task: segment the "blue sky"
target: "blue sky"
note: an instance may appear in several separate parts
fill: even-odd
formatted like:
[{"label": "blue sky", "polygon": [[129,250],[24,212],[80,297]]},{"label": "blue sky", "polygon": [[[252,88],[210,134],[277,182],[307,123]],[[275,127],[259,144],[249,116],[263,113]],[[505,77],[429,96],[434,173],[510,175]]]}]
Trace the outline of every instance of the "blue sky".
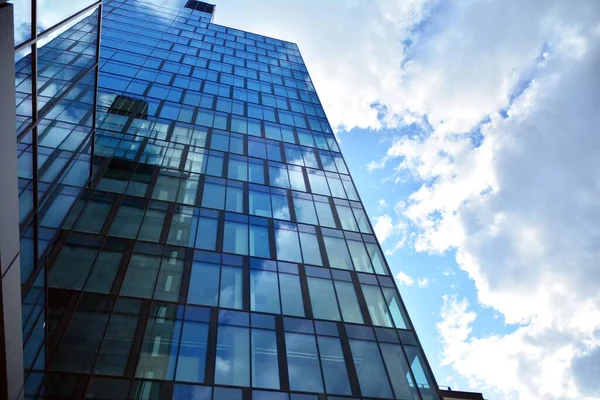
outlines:
[{"label": "blue sky", "polygon": [[[477,0],[450,2],[439,0],[321,0],[218,0],[214,22],[298,43],[331,124],[335,126],[346,159],[388,259],[439,384],[457,389],[483,391],[489,399],[591,399],[600,398],[600,158],[600,4],[597,0],[533,0],[529,1]],[[50,24],[61,11],[47,0],[37,0],[45,20]],[[90,4],[90,0],[74,0],[69,6]]]},{"label": "blue sky", "polygon": [[383,246],[439,384],[466,390],[477,390],[494,399],[600,399],[600,243],[600,77],[600,3],[595,0],[561,1],[531,1],[475,0],[452,2],[433,0],[373,0],[368,3],[351,0],[308,0],[300,2],[272,0],[219,0],[214,22],[297,42],[332,125],[336,126],[342,149]]}]

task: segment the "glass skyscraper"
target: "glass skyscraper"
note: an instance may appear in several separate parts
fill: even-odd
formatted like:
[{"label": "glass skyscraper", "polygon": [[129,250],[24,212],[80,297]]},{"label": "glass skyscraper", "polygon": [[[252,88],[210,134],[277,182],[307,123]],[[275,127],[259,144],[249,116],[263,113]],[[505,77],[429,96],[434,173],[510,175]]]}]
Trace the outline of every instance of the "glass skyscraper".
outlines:
[{"label": "glass skyscraper", "polygon": [[29,399],[203,399],[212,400],[439,399],[439,391],[296,44],[213,24],[215,6],[195,0],[107,0],[102,4],[89,2],[72,20],[73,24],[40,46],[16,59],[16,81],[21,265],[23,397]]}]

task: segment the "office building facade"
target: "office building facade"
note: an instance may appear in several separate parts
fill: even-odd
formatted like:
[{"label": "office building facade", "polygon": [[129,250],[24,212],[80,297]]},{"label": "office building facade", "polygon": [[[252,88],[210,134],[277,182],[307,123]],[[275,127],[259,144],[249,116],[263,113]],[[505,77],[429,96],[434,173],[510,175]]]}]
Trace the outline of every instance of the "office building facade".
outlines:
[{"label": "office building facade", "polygon": [[[26,236],[37,245],[30,267],[21,266],[24,398],[171,399],[256,400],[343,399],[439,399],[439,391],[296,44],[214,24],[215,6],[195,0],[109,0],[43,46],[49,50],[80,52],[79,57],[55,57],[73,70],[89,49],[89,38],[101,30],[100,63],[89,62],[62,100],[73,102],[47,115],[48,125],[37,123],[36,147],[31,150],[41,160],[40,145],[50,143],[54,161],[66,150],[73,154],[64,161],[55,185],[41,185],[39,164],[34,191],[51,191],[54,202],[36,214],[35,235]],[[60,83],[45,91],[56,77],[49,72],[43,89],[37,84],[38,105],[44,93],[62,93]],[[17,126],[27,125],[27,116],[17,118]],[[43,202],[36,200],[31,209],[39,210]]]}]

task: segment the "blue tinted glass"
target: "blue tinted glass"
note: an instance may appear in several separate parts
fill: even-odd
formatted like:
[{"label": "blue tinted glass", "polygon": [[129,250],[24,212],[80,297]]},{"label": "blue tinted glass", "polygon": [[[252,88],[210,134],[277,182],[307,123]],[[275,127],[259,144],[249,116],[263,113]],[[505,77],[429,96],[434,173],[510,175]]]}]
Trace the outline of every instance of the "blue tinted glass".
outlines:
[{"label": "blue tinted glass", "polygon": [[230,221],[225,221],[223,244],[223,251],[226,252],[244,255],[248,255],[248,225],[245,223]]},{"label": "blue tinted glass", "polygon": [[318,336],[318,342],[326,388],[327,393],[347,395],[351,395],[351,390],[347,374],[346,366],[339,338]]},{"label": "blue tinted glass", "polygon": [[203,207],[219,209],[223,209],[224,206],[226,187],[223,185],[212,183],[206,182],[204,185],[204,189],[202,203]]},{"label": "blue tinted glass", "polygon": [[204,382],[205,362],[207,347],[208,324],[204,323],[190,322],[188,321],[184,323],[182,332],[175,379],[181,381],[200,383]]},{"label": "blue tinted glass", "polygon": [[250,190],[249,193],[249,208],[250,214],[254,215],[267,217],[271,218],[271,203],[270,196],[268,192],[255,191]]},{"label": "blue tinted glass", "polygon": [[367,396],[387,398],[393,397],[392,391],[388,381],[386,371],[384,367],[378,347],[376,342],[371,342],[351,339],[349,340],[356,370],[358,377],[361,390],[363,396]]},{"label": "blue tinted glass", "polygon": [[301,263],[302,261],[301,253],[299,243],[298,235],[296,231],[294,231],[283,229],[275,229],[275,238],[277,254],[277,259],[286,261],[297,262]]},{"label": "blue tinted glass", "polygon": [[275,331],[258,329],[252,329],[252,383],[254,387],[275,389],[279,389],[279,373],[277,351],[277,347]]},{"label": "blue tinted glass", "polygon": [[307,279],[310,295],[314,318],[330,320],[340,320],[340,316],[336,297],[332,280],[308,277]]},{"label": "blue tinted glass", "polygon": [[279,274],[281,297],[282,314],[303,317],[304,315],[304,310],[302,294],[299,278],[297,275]]},{"label": "blue tinted glass", "polygon": [[250,225],[249,237],[250,253],[251,256],[265,258],[270,258],[269,233],[267,226]]},{"label": "blue tinted glass", "polygon": [[285,337],[290,389],[294,390],[312,392],[323,392],[323,384],[316,343],[314,335],[310,335],[286,332]]},{"label": "blue tinted glass", "polygon": [[195,247],[207,250],[215,250],[216,244],[218,225],[218,219],[201,217],[199,219],[198,230],[196,238]]},{"label": "blue tinted glass", "polygon": [[189,285],[189,289],[187,298],[187,302],[191,304],[199,304],[213,306],[218,306],[218,295],[220,268],[219,264],[214,264],[199,262],[193,262]]},{"label": "blue tinted glass", "polygon": [[193,385],[189,385],[175,384],[173,392],[173,400],[186,400],[190,399],[199,400],[211,400],[212,390],[210,387],[199,386]]},{"label": "blue tinted glass", "polygon": [[380,343],[380,346],[385,364],[390,375],[393,389],[397,398],[414,400],[419,398],[415,385],[410,374],[409,368],[401,346],[398,344]]},{"label": "blue tinted glass", "polygon": [[222,266],[220,287],[219,306],[222,307],[238,309],[242,309],[243,304],[242,297],[243,287],[242,278],[243,280],[242,267]]},{"label": "blue tinted glass", "polygon": [[250,271],[250,302],[251,310],[255,311],[280,314],[279,293],[279,286],[276,272],[252,269]]},{"label": "blue tinted glass", "polygon": [[218,329],[217,348],[215,364],[215,383],[219,384],[239,386],[250,386],[250,381],[249,370],[250,366],[249,335],[249,329],[243,327],[220,325]]}]

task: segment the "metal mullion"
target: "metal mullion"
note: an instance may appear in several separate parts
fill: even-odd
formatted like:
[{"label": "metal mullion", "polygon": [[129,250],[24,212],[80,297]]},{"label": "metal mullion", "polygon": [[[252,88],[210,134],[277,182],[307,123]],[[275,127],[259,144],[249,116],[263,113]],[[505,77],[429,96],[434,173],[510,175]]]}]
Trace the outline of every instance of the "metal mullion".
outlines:
[{"label": "metal mullion", "polygon": [[143,344],[144,336],[148,320],[150,318],[151,304],[151,299],[142,299],[142,306],[131,347],[124,374],[122,375],[126,378],[131,379],[134,377],[136,364]]},{"label": "metal mullion", "polygon": [[278,359],[279,369],[280,391],[289,391],[289,380],[287,360],[287,354],[285,338],[285,334],[282,315],[275,315],[275,326],[276,340]]},{"label": "metal mullion", "polygon": [[208,331],[207,350],[205,364],[205,377],[204,382],[206,385],[210,385],[214,384],[215,370],[216,355],[217,347],[218,325],[218,307],[211,307],[210,312],[209,333]]},{"label": "metal mullion", "polygon": [[355,271],[349,271],[352,278],[352,280],[361,312],[363,315],[364,325],[373,326],[373,322],[372,322],[368,307],[362,290],[362,286],[361,286]]},{"label": "metal mullion", "polygon": [[343,323],[339,322],[337,324],[339,334],[339,338],[345,362],[346,366],[347,376],[348,374],[349,382],[351,387],[352,395],[358,397],[362,397],[362,395],[358,379],[358,376],[352,355],[348,337]]},{"label": "metal mullion", "polygon": [[118,295],[126,273],[129,264],[134,251],[135,245],[135,240],[127,239],[127,243],[117,270],[110,292],[109,294]]},{"label": "metal mullion", "polygon": [[305,269],[303,264],[298,264],[298,274],[301,290],[303,301],[305,316],[304,318],[313,319],[312,306],[308,286],[306,274]]},{"label": "metal mullion", "polygon": [[331,268],[324,240],[324,237],[320,226],[315,226],[315,232],[316,234],[322,261],[323,263],[323,267]]},{"label": "metal mullion", "polygon": [[343,230],[341,220],[337,211],[337,205],[332,197],[328,196],[327,195],[328,203],[329,205],[331,210],[334,221],[336,225],[336,229]]},{"label": "metal mullion", "polygon": [[92,178],[93,172],[94,161],[95,145],[95,133],[97,126],[97,113],[98,103],[99,89],[100,53],[101,49],[100,44],[101,40],[102,16],[103,6],[101,2],[98,7],[98,24],[97,29],[96,52],[95,81],[94,88],[93,111],[91,147],[90,174],[90,178]]}]

